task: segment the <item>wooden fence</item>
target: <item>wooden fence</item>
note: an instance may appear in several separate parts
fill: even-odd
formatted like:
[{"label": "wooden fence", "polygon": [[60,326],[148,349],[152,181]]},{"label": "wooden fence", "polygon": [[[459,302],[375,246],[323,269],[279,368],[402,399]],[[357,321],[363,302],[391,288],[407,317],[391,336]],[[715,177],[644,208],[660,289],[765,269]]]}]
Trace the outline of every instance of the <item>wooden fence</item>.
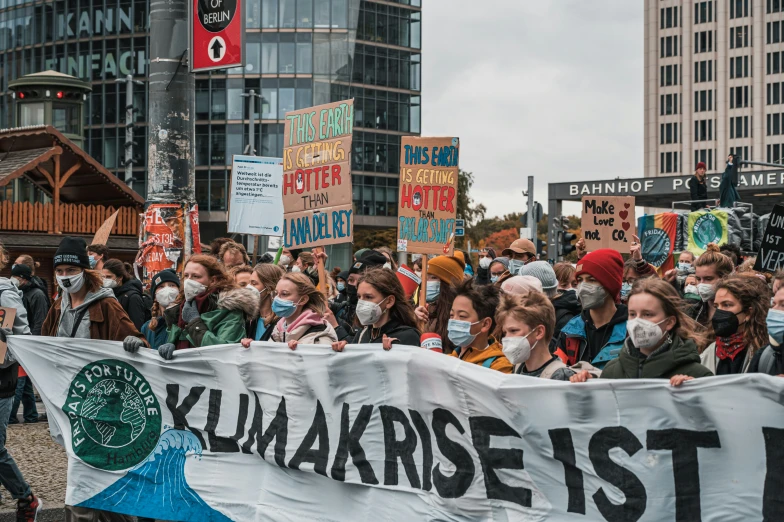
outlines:
[{"label": "wooden fence", "polygon": [[[0,206],[0,230],[24,232],[55,233],[55,210],[53,204],[1,201]],[[81,205],[60,203],[59,208],[61,233],[70,234],[94,234],[107,218],[111,216],[117,209],[98,205]],[[112,231],[113,235],[124,235],[137,236],[139,225],[139,210],[133,207],[121,207]]]}]

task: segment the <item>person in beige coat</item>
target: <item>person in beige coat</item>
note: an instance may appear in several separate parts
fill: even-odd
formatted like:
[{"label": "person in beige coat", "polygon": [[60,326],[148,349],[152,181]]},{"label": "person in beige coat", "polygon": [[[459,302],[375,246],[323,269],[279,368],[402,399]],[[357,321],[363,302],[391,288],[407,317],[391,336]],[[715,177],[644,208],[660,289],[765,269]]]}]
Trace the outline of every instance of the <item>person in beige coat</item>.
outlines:
[{"label": "person in beige coat", "polygon": [[277,324],[272,335],[272,340],[278,342],[286,342],[292,350],[299,344],[322,344],[329,345],[338,340],[335,330],[324,317],[328,307],[325,296],[319,292],[308,277],[300,273],[288,273],[279,280],[276,287],[276,295],[272,304],[272,310],[281,319]]}]

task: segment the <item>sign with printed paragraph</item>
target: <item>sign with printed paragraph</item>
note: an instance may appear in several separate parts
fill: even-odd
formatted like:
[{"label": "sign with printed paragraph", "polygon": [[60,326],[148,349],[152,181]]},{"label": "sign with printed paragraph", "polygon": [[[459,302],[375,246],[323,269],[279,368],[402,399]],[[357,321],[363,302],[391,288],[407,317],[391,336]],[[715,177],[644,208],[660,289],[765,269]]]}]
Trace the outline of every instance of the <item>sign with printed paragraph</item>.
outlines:
[{"label": "sign with printed paragraph", "polygon": [[177,351],[173,361],[163,361],[155,350],[125,353],[121,342],[10,335],[9,348],[30,375],[46,406],[51,429],[65,447],[69,462],[65,504],[163,520],[229,522],[313,520],[342,522],[447,520],[451,522],[500,521],[665,521],[736,520],[784,521],[781,485],[784,481],[784,418],[781,414],[784,379],[758,374],[702,378],[673,388],[667,379],[596,379],[582,385],[504,374],[423,348],[395,345],[387,352],[378,344],[348,345],[341,354],[319,345],[299,345],[294,352],[282,343],[252,343],[249,350],[235,344]]},{"label": "sign with printed paragraph", "polygon": [[281,196],[282,190],[282,162],[280,158],[234,155],[232,163],[228,227],[229,233],[277,236],[282,235],[283,207]]},{"label": "sign with printed paragraph", "polygon": [[582,236],[585,241],[587,250],[591,251],[604,248],[611,248],[623,253],[630,253],[630,246],[633,241],[632,236],[636,234],[635,205],[635,198],[620,196],[616,197],[590,196],[583,196],[582,201],[582,213],[581,228]]},{"label": "sign with printed paragraph", "polygon": [[286,114],[284,133],[283,168],[283,200],[284,214],[283,235],[286,248],[303,248],[349,242],[353,240],[353,215],[351,169],[351,150],[353,127],[353,99],[294,111]]},{"label": "sign with printed paragraph", "polygon": [[754,266],[754,270],[764,272],[774,272],[784,269],[784,205],[774,205],[774,207],[769,219]]},{"label": "sign with printed paragraph", "polygon": [[459,138],[453,137],[436,138],[403,136],[401,140],[397,250],[410,253],[423,254],[453,255],[456,230],[457,194],[459,163]]}]

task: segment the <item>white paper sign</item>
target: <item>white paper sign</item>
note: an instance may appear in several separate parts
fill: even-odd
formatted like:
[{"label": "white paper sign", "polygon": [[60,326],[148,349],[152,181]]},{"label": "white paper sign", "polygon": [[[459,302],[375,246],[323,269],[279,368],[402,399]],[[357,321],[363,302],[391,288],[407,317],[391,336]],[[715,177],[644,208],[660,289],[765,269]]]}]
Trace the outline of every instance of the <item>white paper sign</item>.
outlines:
[{"label": "white paper sign", "polygon": [[655,521],[784,520],[784,430],[784,379],[760,375],[701,378],[674,389],[667,380],[593,380],[585,384],[563,383],[517,375],[506,375],[417,347],[394,346],[388,353],[379,345],[349,345],[339,354],[324,346],[298,346],[295,351],[276,343],[253,343],[249,350],[233,345],[176,351],[174,361],[163,361],[153,349],[127,354],[119,342],[9,335],[9,348],[27,370],[46,405],[52,432],[64,445],[70,462],[66,503],[164,520],[193,521],[552,521]]},{"label": "white paper sign", "polygon": [[229,206],[228,233],[275,236],[281,236],[283,223],[282,182],[283,169],[281,158],[234,155],[231,176],[231,190]]}]

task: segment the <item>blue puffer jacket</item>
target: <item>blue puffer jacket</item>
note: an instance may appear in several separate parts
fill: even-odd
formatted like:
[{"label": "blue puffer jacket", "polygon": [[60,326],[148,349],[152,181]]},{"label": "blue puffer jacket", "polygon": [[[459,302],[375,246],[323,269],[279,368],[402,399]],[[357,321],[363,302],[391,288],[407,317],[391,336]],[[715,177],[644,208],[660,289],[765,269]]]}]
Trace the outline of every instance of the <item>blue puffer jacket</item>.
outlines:
[{"label": "blue puffer jacket", "polygon": [[[571,366],[584,359],[587,346],[585,321],[582,314],[573,317],[562,330],[557,345],[555,355],[559,356],[564,363]],[[601,370],[610,360],[617,358],[624,344],[626,336],[626,319],[621,322],[617,322],[612,328],[611,334],[598,354],[590,363]]]}]

